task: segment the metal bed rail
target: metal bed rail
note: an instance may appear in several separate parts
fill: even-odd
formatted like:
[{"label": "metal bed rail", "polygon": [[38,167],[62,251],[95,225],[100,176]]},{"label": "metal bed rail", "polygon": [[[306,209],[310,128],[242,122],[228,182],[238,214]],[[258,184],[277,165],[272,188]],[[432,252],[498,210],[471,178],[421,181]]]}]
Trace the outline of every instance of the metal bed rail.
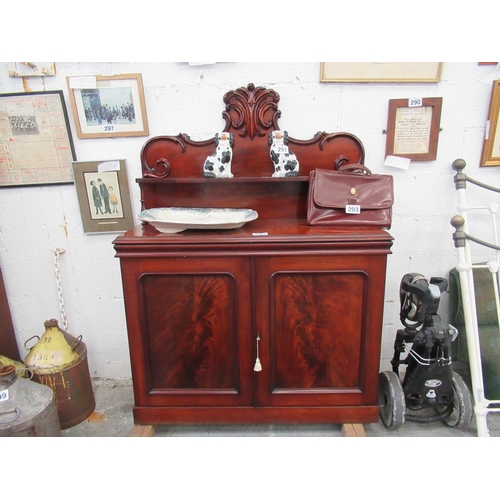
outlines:
[{"label": "metal bed rail", "polygon": [[[478,437],[490,437],[487,418],[489,412],[500,412],[500,400],[488,400],[485,396],[479,329],[474,281],[474,269],[485,268],[490,271],[494,293],[497,318],[497,326],[500,326],[499,271],[500,265],[500,248],[496,215],[500,207],[495,201],[484,205],[468,205],[466,198],[466,185],[470,183],[496,193],[500,193],[500,189],[468,177],[463,171],[467,163],[461,159],[453,161],[452,168],[457,172],[454,178],[455,185],[458,195],[458,214],[451,218],[451,225],[455,228],[453,239],[457,253],[458,263],[456,267],[459,274],[462,305],[463,309],[473,397]],[[469,234],[469,212],[474,210],[486,212],[490,215],[493,233],[493,242],[488,242]],[[485,264],[474,264],[472,254],[471,243],[493,250],[493,257]]]}]

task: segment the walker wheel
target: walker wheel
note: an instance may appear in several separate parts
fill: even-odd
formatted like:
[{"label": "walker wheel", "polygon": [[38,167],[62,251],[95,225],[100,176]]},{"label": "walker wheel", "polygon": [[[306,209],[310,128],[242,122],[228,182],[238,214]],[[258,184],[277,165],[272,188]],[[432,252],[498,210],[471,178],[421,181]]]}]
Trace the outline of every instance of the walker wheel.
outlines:
[{"label": "walker wheel", "polygon": [[[474,412],[470,391],[462,378],[458,373],[454,372],[452,374],[453,400],[453,411],[449,416],[443,419],[444,422],[447,426],[457,428],[466,428],[471,422]],[[437,407],[438,413],[443,413],[447,410],[446,406],[442,405]]]},{"label": "walker wheel", "polygon": [[405,396],[400,379],[396,373],[391,371],[387,371],[379,373],[378,396],[378,402],[380,409],[380,414],[383,424],[390,429],[396,429],[402,426],[405,421],[405,415],[406,409]]}]

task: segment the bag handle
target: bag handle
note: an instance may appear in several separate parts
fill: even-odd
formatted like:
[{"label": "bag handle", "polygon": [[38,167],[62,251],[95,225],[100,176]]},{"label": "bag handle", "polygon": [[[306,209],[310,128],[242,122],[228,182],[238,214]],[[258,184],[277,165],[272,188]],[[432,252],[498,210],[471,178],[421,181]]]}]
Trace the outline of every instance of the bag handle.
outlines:
[{"label": "bag handle", "polygon": [[358,173],[368,175],[372,175],[372,173],[370,169],[361,164],[350,164],[342,166],[336,171],[339,173]]}]

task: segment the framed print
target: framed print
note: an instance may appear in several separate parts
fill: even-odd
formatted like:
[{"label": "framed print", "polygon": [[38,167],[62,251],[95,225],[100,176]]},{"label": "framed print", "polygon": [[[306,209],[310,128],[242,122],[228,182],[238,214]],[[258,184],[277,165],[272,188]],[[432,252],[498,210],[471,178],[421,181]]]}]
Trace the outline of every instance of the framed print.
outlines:
[{"label": "framed print", "polygon": [[493,82],[489,112],[486,126],[486,130],[481,162],[481,166],[500,166],[500,83],[500,79]]},{"label": "framed print", "polygon": [[389,101],[389,107],[386,146],[386,155],[402,157],[415,161],[436,161],[442,103],[442,98],[437,98],[424,98],[394,99]]},{"label": "framed print", "polygon": [[72,137],[68,121],[68,116],[62,92],[63,91],[46,91],[0,94],[0,187],[73,183],[72,163],[76,158]]},{"label": "framed print", "polygon": [[320,82],[440,82],[441,78],[443,63],[439,62],[322,62],[320,68]]},{"label": "framed print", "polygon": [[125,160],[73,162],[73,169],[78,199],[85,233],[120,232],[125,231],[133,227],[134,223],[127,180]]},{"label": "framed print", "polygon": [[54,76],[56,73],[56,67],[54,62],[8,62],[6,64],[8,73],[10,77],[18,77],[41,76]]},{"label": "framed print", "polygon": [[67,82],[75,125],[78,138],[99,138],[145,136],[149,134],[142,79],[141,74],[128,74],[126,75],[78,77],[67,77]]}]

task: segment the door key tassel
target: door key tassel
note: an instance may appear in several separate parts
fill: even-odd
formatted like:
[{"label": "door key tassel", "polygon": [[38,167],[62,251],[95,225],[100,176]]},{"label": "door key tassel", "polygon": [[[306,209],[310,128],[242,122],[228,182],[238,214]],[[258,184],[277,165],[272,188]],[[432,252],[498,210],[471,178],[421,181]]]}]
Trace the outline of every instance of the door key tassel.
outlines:
[{"label": "door key tassel", "polygon": [[262,370],[262,366],[259,357],[259,346],[260,336],[257,336],[256,341],[256,348],[257,346],[256,353],[256,359],[254,367],[254,371],[257,372],[263,371]]}]

